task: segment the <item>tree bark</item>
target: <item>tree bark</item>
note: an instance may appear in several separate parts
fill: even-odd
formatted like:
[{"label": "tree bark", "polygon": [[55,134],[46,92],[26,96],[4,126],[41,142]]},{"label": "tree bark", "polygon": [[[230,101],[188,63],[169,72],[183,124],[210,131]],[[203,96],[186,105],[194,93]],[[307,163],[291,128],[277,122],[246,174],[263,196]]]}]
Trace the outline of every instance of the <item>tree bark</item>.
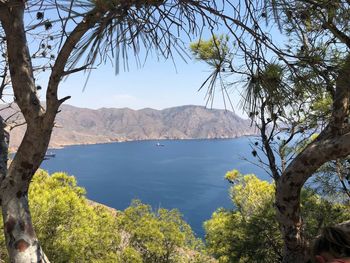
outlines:
[{"label": "tree bark", "polygon": [[36,90],[34,82],[33,71],[23,23],[24,5],[24,1],[12,1],[0,6],[0,18],[2,26],[5,32],[8,49],[8,59],[12,85],[17,103],[27,122],[27,130],[23,140],[15,156],[8,169],[5,160],[5,152],[7,156],[8,137],[4,128],[5,124],[2,122],[0,139],[1,151],[1,176],[0,195],[4,224],[4,231],[7,247],[11,262],[48,262],[48,261],[42,250],[34,231],[28,204],[28,190],[30,182],[34,173],[40,165],[46,151],[50,137],[53,123],[43,122],[44,111],[41,107],[40,102],[36,94]]},{"label": "tree bark", "polygon": [[20,263],[31,262],[49,262],[46,257],[39,243],[34,230],[29,209],[27,192],[23,193],[18,188],[15,184],[6,184],[7,187],[3,190],[2,210],[4,223],[4,228],[6,243],[11,261],[12,262]]},{"label": "tree bark", "polygon": [[316,140],[308,145],[288,166],[276,183],[276,198],[277,218],[279,222],[284,240],[284,252],[283,263],[297,263],[306,262],[310,259],[306,249],[308,245],[303,233],[303,222],[300,211],[300,198],[301,190],[306,181],[316,172],[318,168],[328,161],[346,157],[350,154],[350,128],[347,118],[349,118],[350,82],[350,55],[346,60],[336,82],[336,87],[335,98],[333,104],[332,117],[328,126],[324,129]]},{"label": "tree bark", "polygon": [[31,180],[35,172],[39,167],[45,155],[50,139],[56,115],[59,107],[68,97],[58,100],[57,95],[58,85],[64,73],[64,69],[70,54],[83,35],[97,23],[104,14],[93,9],[77,26],[72,32],[61,49],[51,74],[47,92],[47,106],[45,111],[41,106],[36,91],[30,54],[28,49],[23,19],[25,2],[18,0],[0,4],[0,18],[2,26],[5,32],[8,49],[8,60],[12,85],[16,101],[27,123],[27,129],[20,146],[8,169],[7,168],[7,158],[8,138],[2,118],[0,124],[0,195],[4,224],[5,239],[11,262],[21,263],[34,262],[49,262],[39,243],[34,230],[28,204],[28,191]]},{"label": "tree bark", "polygon": [[[4,121],[0,115],[0,182],[4,179],[7,173],[8,150],[9,140],[9,134],[6,129],[6,125]],[[1,200],[0,203],[1,205]]]},{"label": "tree bark", "polygon": [[285,245],[284,250],[284,258],[283,262],[297,262],[299,263],[308,261],[307,244],[303,234],[303,221],[300,212],[300,197],[301,189],[306,181],[322,164],[335,158],[341,158],[347,156],[350,152],[350,133],[346,134],[335,138],[325,140],[321,140],[313,143],[293,160],[281,177],[277,182],[276,193],[276,203],[278,220],[281,226],[282,234],[284,238]]}]

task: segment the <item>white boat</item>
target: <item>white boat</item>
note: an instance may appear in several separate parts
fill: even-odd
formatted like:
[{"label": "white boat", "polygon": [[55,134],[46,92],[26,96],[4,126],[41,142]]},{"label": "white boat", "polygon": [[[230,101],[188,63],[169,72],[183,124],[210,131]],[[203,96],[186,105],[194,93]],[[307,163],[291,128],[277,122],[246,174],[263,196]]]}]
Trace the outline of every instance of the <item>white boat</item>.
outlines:
[{"label": "white boat", "polygon": [[50,158],[54,158],[56,155],[56,154],[51,152],[47,152],[44,157],[44,160],[46,157],[46,159]]}]

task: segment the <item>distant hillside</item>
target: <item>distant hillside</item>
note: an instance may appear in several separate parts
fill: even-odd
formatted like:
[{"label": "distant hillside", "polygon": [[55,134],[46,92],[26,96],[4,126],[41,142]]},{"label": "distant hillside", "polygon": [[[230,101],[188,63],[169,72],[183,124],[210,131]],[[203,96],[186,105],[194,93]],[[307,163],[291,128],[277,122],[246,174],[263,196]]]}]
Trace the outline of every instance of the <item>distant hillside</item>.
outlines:
[{"label": "distant hillside", "polygon": [[[67,145],[105,143],[119,141],[140,140],[181,139],[201,139],[224,138],[232,138],[254,134],[254,130],[250,125],[250,121],[242,119],[230,111],[210,109],[200,106],[183,106],[170,108],[162,110],[156,110],[148,108],[140,110],[107,108],[95,110],[83,108],[79,108],[68,105],[63,105],[60,112],[56,118],[56,123],[50,143],[50,147],[59,147]],[[11,134],[10,147],[17,148],[24,133],[25,125],[12,130]],[[9,116],[10,112],[4,113]]]}]

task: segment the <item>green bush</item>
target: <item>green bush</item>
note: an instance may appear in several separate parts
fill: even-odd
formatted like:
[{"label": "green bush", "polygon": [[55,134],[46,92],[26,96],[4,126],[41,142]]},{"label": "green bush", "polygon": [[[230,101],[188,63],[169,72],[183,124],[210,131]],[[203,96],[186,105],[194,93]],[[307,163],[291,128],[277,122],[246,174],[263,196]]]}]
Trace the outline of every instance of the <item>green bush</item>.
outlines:
[{"label": "green bush", "polygon": [[[55,173],[51,175],[40,169],[35,175],[29,189],[29,202],[35,230],[43,248],[50,261],[55,263],[66,262],[121,263],[160,263],[165,262],[206,263],[212,260],[204,254],[204,244],[195,237],[190,227],[182,218],[181,214],[176,210],[168,210],[160,208],[156,211],[152,211],[151,207],[138,200],[133,201],[130,207],[123,212],[115,210],[88,200],[85,196],[86,191],[78,186],[75,178],[64,173]],[[0,237],[0,254],[1,260],[8,261],[3,233]],[[1,227],[3,226],[1,217]]]},{"label": "green bush", "polygon": [[[235,262],[272,262],[281,262],[283,244],[278,224],[276,220],[276,214],[274,206],[274,184],[261,180],[254,175],[243,175],[236,171],[231,171],[226,174],[226,178],[234,185],[230,188],[230,194],[234,208],[233,210],[219,209],[213,214],[211,219],[205,222],[204,226],[206,231],[206,241],[208,253],[212,254],[216,258],[222,263]],[[310,189],[303,189],[301,210],[304,221],[305,232],[307,239],[311,240],[317,235],[320,228],[326,225],[331,225],[348,220],[350,215],[349,206],[345,204],[330,202],[326,199],[316,194],[314,190]]]},{"label": "green bush", "polygon": [[193,262],[195,255],[186,261],[186,250],[200,251],[203,249],[203,245],[201,241],[195,237],[190,227],[182,218],[181,214],[176,210],[167,210],[161,208],[153,212],[152,209],[149,205],[143,204],[138,200],[134,200],[129,208],[126,209],[122,215],[118,218],[122,229],[129,234],[130,245],[136,249],[140,254],[142,258],[142,262],[149,263],[159,262],[160,263],[183,262]]}]

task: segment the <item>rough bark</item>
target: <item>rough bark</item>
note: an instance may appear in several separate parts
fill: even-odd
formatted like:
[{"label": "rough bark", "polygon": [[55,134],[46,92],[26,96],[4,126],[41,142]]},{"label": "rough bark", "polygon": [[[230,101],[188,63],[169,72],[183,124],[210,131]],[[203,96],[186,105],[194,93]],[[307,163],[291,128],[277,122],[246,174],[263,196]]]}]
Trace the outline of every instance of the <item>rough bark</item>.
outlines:
[{"label": "rough bark", "polygon": [[333,105],[332,117],[329,124],[319,136],[319,138],[310,144],[290,163],[277,182],[276,193],[276,197],[277,217],[279,222],[284,240],[284,253],[283,262],[294,263],[306,262],[309,258],[307,251],[307,242],[303,234],[303,222],[300,212],[300,195],[302,187],[309,177],[321,166],[328,161],[346,157],[350,154],[350,131],[347,119],[349,117],[350,81],[350,57],[348,57],[337,79],[335,97]]},{"label": "rough bark", "polygon": [[11,262],[21,263],[34,262],[49,262],[39,243],[34,230],[28,204],[28,190],[30,182],[35,172],[39,167],[45,155],[49,142],[58,108],[69,97],[58,100],[57,95],[58,85],[64,73],[65,66],[74,47],[85,33],[90,29],[102,18],[103,14],[97,10],[92,10],[77,26],[71,33],[60,51],[52,71],[47,91],[47,106],[45,112],[37,96],[30,55],[27,43],[23,19],[25,5],[24,1],[13,1],[0,4],[0,20],[6,35],[8,50],[8,61],[12,85],[16,101],[27,123],[27,130],[15,156],[7,170],[7,157],[8,137],[5,130],[5,124],[0,120],[0,174],[1,178],[0,185],[0,197],[4,222],[5,239]]},{"label": "rough bark", "polygon": [[[4,179],[7,173],[8,150],[9,142],[9,134],[6,129],[6,125],[4,122],[4,121],[0,115],[0,182]],[[1,201],[0,203],[1,205]]]},{"label": "rough bark", "polygon": [[19,149],[9,168],[7,175],[1,184],[2,209],[4,222],[4,227],[6,242],[10,257],[12,262],[48,262],[44,254],[36,236],[33,227],[30,213],[28,205],[28,188],[33,175],[40,165],[46,151],[50,137],[53,125],[49,126],[43,125],[42,121],[38,121],[35,126],[29,124],[26,133]]},{"label": "rough bark", "polygon": [[[1,5],[0,10],[0,17],[3,28],[5,32],[8,49],[8,59],[12,85],[16,100],[27,122],[28,128],[22,143],[14,159],[1,181],[0,194],[4,224],[4,231],[7,247],[11,262],[48,262],[41,248],[34,231],[29,210],[28,201],[28,189],[30,181],[34,173],[39,166],[45,154],[53,125],[44,125],[43,121],[43,116],[44,112],[41,107],[37,96],[34,82],[33,71],[23,23],[24,3],[20,1],[13,1],[6,6]],[[6,141],[4,135],[0,143],[6,146]]]},{"label": "rough bark", "polygon": [[322,164],[335,158],[341,158],[347,156],[350,152],[350,133],[345,134],[331,139],[321,140],[313,143],[294,159],[292,163],[287,168],[277,183],[276,196],[276,203],[278,215],[278,219],[281,225],[285,243],[284,254],[284,262],[304,262],[308,259],[306,241],[303,235],[303,222],[300,213],[300,195],[301,189],[306,181]]}]

